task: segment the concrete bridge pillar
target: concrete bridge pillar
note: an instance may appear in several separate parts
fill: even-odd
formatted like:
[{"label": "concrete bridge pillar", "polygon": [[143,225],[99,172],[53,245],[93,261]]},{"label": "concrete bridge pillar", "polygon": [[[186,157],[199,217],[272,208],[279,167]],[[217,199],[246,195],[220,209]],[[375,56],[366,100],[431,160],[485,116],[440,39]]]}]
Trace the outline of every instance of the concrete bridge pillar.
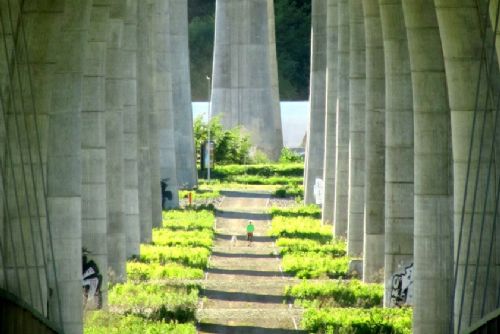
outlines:
[{"label": "concrete bridge pillar", "polygon": [[137,63],[137,94],[138,112],[137,116],[138,130],[138,179],[139,205],[140,235],[142,244],[152,242],[152,189],[150,137],[150,123],[149,119],[153,109],[153,56],[152,52],[153,30],[152,31],[153,6],[151,0],[145,1],[138,1],[138,16],[137,39],[138,46]]},{"label": "concrete bridge pillar", "polygon": [[[452,311],[453,259],[452,250],[453,244],[452,191],[453,193],[451,162],[451,134],[450,117],[446,87],[447,88],[441,41],[433,0],[416,1],[412,0],[403,0],[403,10],[407,32],[413,92],[414,126],[414,161],[415,165],[414,184],[414,257],[413,330],[414,334],[433,333],[449,333]],[[390,305],[391,287],[386,285],[384,304]],[[386,267],[388,259],[386,253]]]},{"label": "concrete bridge pillar", "polygon": [[363,222],[365,205],[364,200],[365,165],[365,108],[366,70],[365,33],[362,0],[350,0],[349,5],[350,48],[349,85],[349,177],[348,200],[348,225],[347,254],[351,257],[358,257],[362,255],[363,251]]},{"label": "concrete bridge pillar", "polygon": [[139,255],[140,235],[139,209],[138,188],[138,163],[137,159],[138,153],[137,90],[137,0],[127,0],[126,7],[123,36],[123,61],[126,63],[123,83],[124,111],[123,117],[124,123],[123,129],[124,133],[123,141],[124,159],[124,206],[126,237],[126,254],[128,258]]},{"label": "concrete bridge pillar", "polygon": [[193,123],[191,99],[191,90],[189,56],[188,33],[188,0],[170,0],[170,39],[171,43],[170,50],[170,58],[172,82],[172,100],[174,121],[177,182],[179,187],[191,189],[197,185],[197,177],[196,160],[194,142]]},{"label": "concrete bridge pillar", "polygon": [[326,96],[325,137],[325,151],[323,172],[324,188],[324,193],[322,211],[322,224],[333,224],[334,220],[335,171],[336,169],[335,163],[336,149],[336,130],[338,91],[337,87],[338,65],[338,23],[339,19],[338,10],[338,0],[327,0],[327,27],[326,56],[327,60],[326,71]]},{"label": "concrete bridge pillar", "polygon": [[368,282],[380,280],[381,260],[383,250],[384,224],[385,161],[385,72],[384,53],[379,5],[377,1],[369,0],[363,0],[363,5],[365,24],[366,54],[366,80],[365,151],[365,188],[364,196],[365,200],[364,223],[363,266],[363,279]]},{"label": "concrete bridge pillar", "polygon": [[327,0],[312,0],[311,9],[311,55],[310,78],[309,117],[309,127],[307,133],[306,156],[304,182],[304,200],[306,204],[315,203],[314,190],[314,186],[317,178],[323,178],[323,169],[325,149],[324,144],[325,127],[326,77],[326,32]]},{"label": "concrete bridge pillar", "polygon": [[82,244],[81,215],[81,123],[83,68],[87,38],[90,19],[91,0],[65,0],[64,11],[55,44],[57,52],[53,76],[51,108],[49,116],[47,171],[48,208],[52,229],[52,240],[58,287],[60,297],[58,301],[52,300],[53,305],[60,301],[64,333],[82,333],[82,314],[81,248]]},{"label": "concrete bridge pillar", "polygon": [[108,266],[107,225],[106,163],[106,96],[105,92],[106,74],[106,56],[109,13],[109,6],[102,6],[92,5],[90,20],[91,27],[88,34],[85,58],[83,83],[82,118],[82,247],[90,251],[89,257],[96,262],[102,274],[103,280],[101,285],[102,305],[105,308],[107,304]]},{"label": "concrete bridge pillar", "polygon": [[[401,0],[379,0],[382,22],[382,27],[385,55],[386,91],[386,109],[385,188],[385,285],[392,285],[393,275],[404,272],[404,268],[410,266],[413,262],[413,237],[414,193],[413,189],[414,171],[414,149],[412,87],[408,45]],[[373,235],[373,242],[377,244],[380,252],[377,256],[378,261],[374,269],[381,270],[384,266],[384,237],[383,228]],[[411,304],[410,300],[406,301]]]},{"label": "concrete bridge pillar", "polygon": [[124,136],[124,96],[124,85],[123,80],[127,65],[123,49],[124,31],[125,3],[119,3],[115,1],[111,4],[106,59],[106,143],[107,160],[106,169],[108,214],[107,218],[108,224],[108,264],[111,273],[110,280],[117,282],[122,282],[126,280],[126,233],[124,207],[124,150],[123,146]]},{"label": "concrete bridge pillar", "polygon": [[155,68],[154,72],[155,80],[155,86],[154,107],[157,114],[159,126],[159,146],[160,168],[160,176],[162,180],[166,180],[171,197],[163,202],[163,209],[178,207],[179,203],[177,183],[176,162],[175,126],[174,109],[172,101],[172,80],[171,49],[170,31],[171,27],[170,21],[172,13],[171,10],[170,0],[158,0],[154,20],[155,37],[154,48],[154,60]]},{"label": "concrete bridge pillar", "polygon": [[216,4],[216,23],[214,49],[214,61],[212,87],[212,112],[214,116],[220,115],[222,124],[227,128],[239,125],[249,133],[255,148],[265,153],[269,158],[276,160],[279,156],[282,146],[282,139],[279,135],[281,125],[276,123],[278,116],[273,115],[277,110],[272,87],[273,73],[271,66],[269,44],[269,13],[268,0],[218,0]]},{"label": "concrete bridge pillar", "polygon": [[338,26],[338,73],[337,80],[338,98],[336,130],[337,139],[336,144],[335,194],[334,199],[334,235],[338,237],[347,237],[347,226],[348,186],[348,156],[349,134],[349,64],[350,60],[349,53],[349,45],[350,41],[349,28],[349,5],[347,0],[338,0]]},{"label": "concrete bridge pillar", "polygon": [[[494,120],[492,111],[491,100],[485,95],[490,88],[486,78],[486,66],[481,65],[483,34],[481,30],[480,13],[476,1],[434,0],[443,47],[451,114],[453,158],[454,164],[454,216],[455,238],[455,265],[458,266],[455,291],[455,331],[459,332],[481,317],[482,300],[486,299],[486,311],[494,309],[497,305],[498,285],[498,275],[495,267],[490,267],[490,281],[485,280],[488,264],[489,245],[493,234],[493,219],[495,203],[494,187],[487,187],[487,177]],[[477,116],[475,130],[471,129],[475,112]],[[469,147],[472,139],[474,143],[469,157]],[[481,79],[481,84],[477,90],[477,81]]]}]

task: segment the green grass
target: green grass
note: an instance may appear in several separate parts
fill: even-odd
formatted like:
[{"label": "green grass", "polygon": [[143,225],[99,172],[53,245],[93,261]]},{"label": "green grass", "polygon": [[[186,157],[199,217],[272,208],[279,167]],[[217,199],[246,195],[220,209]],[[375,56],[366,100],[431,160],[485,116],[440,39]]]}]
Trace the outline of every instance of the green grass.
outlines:
[{"label": "green grass", "polygon": [[233,176],[245,175],[262,176],[268,177],[272,176],[293,177],[303,177],[304,173],[304,163],[283,163],[279,164],[270,164],[248,165],[234,165],[216,166],[211,172],[214,179],[229,180]]},{"label": "green grass", "polygon": [[182,198],[188,198],[188,194],[191,193],[193,202],[200,201],[215,199],[221,196],[220,192],[217,190],[212,189],[205,187],[202,186],[195,190],[183,190],[179,191],[179,197]]},{"label": "green grass", "polygon": [[199,287],[195,286],[180,286],[170,285],[163,283],[125,283],[113,286],[109,292],[109,303],[110,307],[119,309],[120,313],[135,314],[153,320],[175,321],[183,323],[193,321],[195,321],[195,313],[198,299]]},{"label": "green grass", "polygon": [[317,333],[354,334],[411,334],[412,312],[411,308],[373,308],[369,309],[353,308],[328,308],[322,309],[308,308],[304,314],[302,321],[303,328],[310,332]]},{"label": "green grass", "polygon": [[304,195],[304,189],[302,185],[296,185],[290,184],[292,185],[284,185],[278,188],[273,192],[273,196],[279,198],[286,198],[291,197],[298,198],[302,199]]},{"label": "green grass", "polygon": [[280,253],[283,255],[292,253],[309,252],[319,253],[336,257],[341,257],[346,255],[346,246],[345,242],[337,240],[332,240],[325,243],[322,243],[316,240],[295,238],[279,238],[276,243],[277,246],[280,247]]},{"label": "green grass", "polygon": [[271,236],[278,237],[309,239],[319,241],[317,242],[325,243],[332,240],[332,226],[321,226],[320,220],[307,217],[297,217],[275,216],[272,219],[272,227],[269,233]]},{"label": "green grass", "polygon": [[180,230],[185,230],[187,231],[205,229],[213,229],[215,217],[213,212],[209,210],[203,210],[199,211],[195,210],[171,210],[163,212],[163,228],[173,231]]},{"label": "green grass", "polygon": [[321,218],[321,209],[319,206],[312,204],[304,206],[305,205],[299,205],[287,208],[273,207],[270,210],[270,214],[274,217],[282,216],[283,217],[305,217],[314,218],[318,219]]},{"label": "green grass", "polygon": [[286,176],[271,176],[249,175],[239,175],[237,176],[233,176],[229,178],[230,181],[238,183],[258,185],[289,185],[296,186],[302,184],[303,180],[302,176],[298,177]]},{"label": "green grass", "polygon": [[145,245],[141,245],[140,252],[140,261],[147,263],[157,263],[161,265],[164,265],[170,262],[173,262],[196,268],[205,269],[208,263],[208,259],[210,255],[210,250],[204,247],[178,247],[180,246],[173,247],[159,246]]},{"label": "green grass", "polygon": [[86,313],[85,322],[84,334],[163,334],[167,333],[186,334],[193,334],[197,333],[195,325],[192,323],[181,324],[173,323],[167,323],[160,321],[151,321],[135,315],[122,315],[105,311],[94,311],[87,314]]},{"label": "green grass", "polygon": [[345,257],[335,258],[337,257],[325,256],[324,254],[307,252],[308,253],[303,253],[287,254],[283,256],[282,263],[282,270],[299,278],[311,279],[312,278],[333,278],[348,277],[348,272],[349,258]]},{"label": "green grass", "polygon": [[201,230],[189,231],[176,230],[174,231],[166,229],[154,229],[153,232],[153,244],[157,246],[166,246],[189,247],[204,247],[208,249],[212,247],[213,243],[213,230],[205,229]]},{"label": "green grass", "polygon": [[358,307],[362,308],[381,307],[383,300],[384,289],[382,284],[370,284],[364,283],[358,280],[345,281],[340,280],[336,281],[318,282],[303,281],[297,285],[293,286],[287,286],[285,290],[285,296],[295,298],[295,304],[304,307],[315,307],[319,308],[330,307]]},{"label": "green grass", "polygon": [[194,268],[180,264],[174,263],[167,263],[163,265],[156,263],[144,263],[131,261],[127,263],[127,274],[129,280],[138,281],[154,280],[177,279],[200,279],[204,277],[204,271],[198,268]]}]

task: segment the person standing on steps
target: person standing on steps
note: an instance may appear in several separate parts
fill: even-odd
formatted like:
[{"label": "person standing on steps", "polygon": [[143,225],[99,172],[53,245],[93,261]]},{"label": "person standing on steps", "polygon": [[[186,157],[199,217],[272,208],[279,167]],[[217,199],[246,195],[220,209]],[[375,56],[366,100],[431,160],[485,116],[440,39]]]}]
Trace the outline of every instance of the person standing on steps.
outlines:
[{"label": "person standing on steps", "polygon": [[247,239],[249,243],[249,246],[252,243],[253,239],[253,233],[255,228],[250,219],[246,228],[247,232]]}]

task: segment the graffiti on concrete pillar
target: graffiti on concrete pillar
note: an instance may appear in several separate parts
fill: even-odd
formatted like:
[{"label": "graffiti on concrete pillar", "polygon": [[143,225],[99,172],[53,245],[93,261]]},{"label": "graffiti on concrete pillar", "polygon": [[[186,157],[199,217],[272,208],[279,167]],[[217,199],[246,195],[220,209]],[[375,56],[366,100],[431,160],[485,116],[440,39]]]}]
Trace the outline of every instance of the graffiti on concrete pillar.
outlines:
[{"label": "graffiti on concrete pillar", "polygon": [[413,297],[413,262],[409,265],[404,267],[404,271],[394,274],[392,277],[391,302],[391,305],[399,307],[406,305],[411,305]]},{"label": "graffiti on concrete pillar", "polygon": [[172,201],[173,197],[172,191],[168,190],[168,183],[169,178],[166,178],[161,180],[161,185],[162,203],[162,207],[163,209],[167,209],[169,208],[168,203],[168,201]]}]

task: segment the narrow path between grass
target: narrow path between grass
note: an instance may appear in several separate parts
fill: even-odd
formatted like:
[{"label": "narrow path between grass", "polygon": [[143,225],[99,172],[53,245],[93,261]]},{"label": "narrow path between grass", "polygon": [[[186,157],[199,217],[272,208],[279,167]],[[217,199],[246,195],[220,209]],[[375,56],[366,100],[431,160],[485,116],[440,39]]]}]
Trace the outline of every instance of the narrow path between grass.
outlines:
[{"label": "narrow path between grass", "polygon": [[[277,248],[275,247],[273,239],[266,235],[270,225],[270,217],[266,212],[270,197],[268,193],[232,191],[225,191],[223,201],[216,214],[216,233],[213,251],[203,287],[202,298],[197,313],[199,324],[199,333],[288,333],[295,330],[300,322],[301,310],[293,308],[285,302],[284,287],[297,280],[283,274]],[[250,245],[246,240],[246,227],[248,220],[252,220],[255,226],[254,241]]]}]

